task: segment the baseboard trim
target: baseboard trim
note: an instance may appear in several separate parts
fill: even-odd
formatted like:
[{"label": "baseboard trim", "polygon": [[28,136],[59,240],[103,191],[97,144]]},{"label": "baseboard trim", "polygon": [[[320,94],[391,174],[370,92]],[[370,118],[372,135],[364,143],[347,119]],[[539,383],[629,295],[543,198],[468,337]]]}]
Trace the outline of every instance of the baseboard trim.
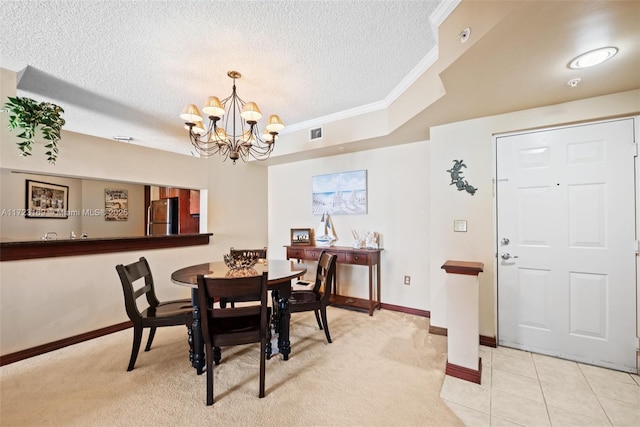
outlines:
[{"label": "baseboard trim", "polygon": [[481,378],[482,362],[481,358],[478,358],[478,370],[476,370],[450,363],[449,363],[447,359],[445,374],[454,377],[479,384],[481,383]]},{"label": "baseboard trim", "polygon": [[[49,343],[1,356],[0,357],[0,366],[2,366],[42,354],[60,349],[68,346],[123,330],[132,327],[132,323],[129,321],[121,323]],[[422,317],[430,318],[430,311],[416,309],[400,306],[390,304],[382,303],[381,308],[387,310],[401,312]],[[484,336],[480,335],[479,340],[480,345],[497,348],[497,341],[495,337]],[[440,327],[429,325],[429,334],[447,336],[447,328]]]},{"label": "baseboard trim", "polygon": [[390,304],[382,303],[381,305],[381,309],[385,309],[387,310],[401,312],[410,314],[423,317],[430,318],[430,311],[416,309],[400,306]]},{"label": "baseboard trim", "polygon": [[132,321],[128,321],[113,325],[60,340],[23,350],[5,355],[0,356],[0,366],[2,366],[23,360],[32,357],[63,348],[67,346],[76,344],[116,332],[118,332],[132,327]]},{"label": "baseboard trim", "polygon": [[429,333],[432,334],[436,335],[447,336],[448,332],[447,333],[447,328],[439,327],[430,325],[429,328]]},{"label": "baseboard trim", "polygon": [[[495,335],[494,337],[479,335],[479,344],[485,346],[491,347],[493,348],[497,348],[497,341]],[[440,327],[436,326],[432,326],[430,325],[429,329],[429,333],[435,335],[448,336],[447,328]]]},{"label": "baseboard trim", "polygon": [[495,336],[492,337],[480,335],[479,344],[485,346],[495,348],[497,348],[497,341]]}]

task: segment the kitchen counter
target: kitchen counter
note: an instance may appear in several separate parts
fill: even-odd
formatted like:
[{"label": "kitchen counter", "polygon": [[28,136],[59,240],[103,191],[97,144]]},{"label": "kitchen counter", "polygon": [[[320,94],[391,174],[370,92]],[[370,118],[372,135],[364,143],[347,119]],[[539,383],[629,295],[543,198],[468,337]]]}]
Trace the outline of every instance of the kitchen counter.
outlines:
[{"label": "kitchen counter", "polygon": [[153,249],[170,248],[209,244],[210,237],[214,233],[183,234],[175,235],[106,238],[67,239],[49,240],[17,241],[0,241],[0,261],[11,261],[29,259],[83,255]]}]

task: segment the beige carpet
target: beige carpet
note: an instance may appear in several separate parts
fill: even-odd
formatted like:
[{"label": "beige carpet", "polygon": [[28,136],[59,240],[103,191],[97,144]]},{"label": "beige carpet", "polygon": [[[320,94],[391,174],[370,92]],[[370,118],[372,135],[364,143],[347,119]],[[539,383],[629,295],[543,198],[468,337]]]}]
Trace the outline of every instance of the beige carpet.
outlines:
[{"label": "beige carpet", "polygon": [[312,312],[292,315],[292,355],[285,363],[279,354],[267,362],[265,399],[258,399],[258,345],[223,349],[223,361],[215,370],[215,405],[205,406],[205,375],[197,376],[188,361],[188,347],[185,327],[159,328],[151,352],[140,352],[134,371],[126,372],[133,331],[128,330],[15,363],[0,368],[0,426],[163,426],[198,425],[273,426],[459,426],[461,422],[439,397],[446,360],[446,337],[428,334],[429,319],[385,310],[377,311],[371,318],[367,314],[330,307],[328,314],[333,343],[327,345],[323,332],[318,329]]}]

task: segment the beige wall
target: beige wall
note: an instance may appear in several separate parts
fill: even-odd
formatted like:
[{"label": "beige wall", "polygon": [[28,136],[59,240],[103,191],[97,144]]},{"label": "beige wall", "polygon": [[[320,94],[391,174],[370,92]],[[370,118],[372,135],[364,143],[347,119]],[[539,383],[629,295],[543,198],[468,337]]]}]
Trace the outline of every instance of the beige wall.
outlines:
[{"label": "beige wall", "polygon": [[[483,262],[486,270],[480,276],[480,334],[491,337],[496,336],[495,275],[495,232],[493,182],[495,165],[493,143],[495,134],[604,118],[637,114],[640,110],[640,90],[618,94],[440,126],[431,129],[432,140],[269,167],[269,249],[272,254],[284,254],[284,245],[289,244],[289,228],[316,227],[319,217],[311,215],[311,177],[316,175],[362,169],[368,170],[368,215],[332,216],[339,239],[335,245],[348,246],[352,243],[350,229],[379,231],[382,235],[382,303],[431,311],[431,325],[447,327],[445,273],[440,267],[448,258]],[[355,297],[367,297],[367,269],[359,267],[343,266],[339,269],[340,292]],[[450,183],[450,177],[446,170],[451,168],[454,159],[463,159],[467,167],[464,172],[468,182],[479,189],[474,196],[456,190]],[[468,232],[453,232],[453,220],[467,220]],[[403,275],[411,275],[411,286],[403,285]]]},{"label": "beige wall", "polygon": [[[269,250],[272,255],[286,256],[283,246],[290,243],[290,228],[316,228],[321,217],[312,215],[312,176],[356,170],[367,170],[368,192],[368,213],[364,215],[333,215],[332,220],[338,239],[335,246],[352,246],[352,228],[361,233],[371,230],[381,234],[381,244],[383,248],[381,270],[382,302],[419,309],[428,309],[430,297],[428,282],[429,238],[429,225],[431,212],[428,177],[429,147],[425,141],[409,144],[269,167]],[[368,268],[357,266],[341,266],[338,271],[339,293],[361,298],[368,297]],[[411,286],[402,285],[404,274],[411,276]]]},{"label": "beige wall", "polygon": [[[267,183],[267,168],[257,165],[222,163],[216,158],[201,159],[63,131],[59,157],[56,165],[48,165],[41,147],[35,147],[33,157],[21,158],[15,143],[15,135],[6,129],[7,114],[0,114],[0,168],[22,172],[109,181],[114,180],[142,184],[200,189],[203,202],[201,209],[201,231],[214,233],[210,245],[184,248],[1,262],[0,267],[0,353],[4,355],[115,324],[127,320],[121,286],[115,270],[115,264],[132,262],[141,256],[147,257],[153,270],[159,297],[165,299],[189,297],[189,290],[171,283],[169,279],[171,272],[182,267],[221,258],[231,245],[267,245],[266,189]],[[17,94],[15,73],[0,68],[0,99]],[[3,192],[0,197],[14,197]],[[127,355],[121,355],[125,364]]]},{"label": "beige wall", "polygon": [[[164,299],[188,296],[188,291],[170,283],[167,278],[173,270],[191,264],[220,258],[230,246],[259,247],[268,244],[270,258],[284,258],[290,228],[315,227],[320,217],[311,215],[311,176],[366,168],[368,175],[368,213],[364,215],[334,216],[333,221],[339,238],[338,245],[351,245],[351,229],[376,231],[382,234],[382,299],[384,303],[431,311],[433,325],[446,327],[442,263],[448,258],[469,259],[486,263],[480,282],[480,334],[495,336],[494,209],[492,183],[494,166],[493,135],[497,133],[640,113],[640,90],[614,95],[445,125],[431,129],[431,140],[274,166],[221,163],[217,158],[198,159],[63,131],[60,158],[55,166],[49,165],[42,154],[27,159],[19,158],[14,136],[6,130],[6,116],[0,114],[0,168],[81,178],[92,178],[201,189],[209,201],[203,204],[201,229],[214,233],[211,244],[204,247],[6,262],[0,263],[0,351],[5,354],[64,338],[126,320],[120,287],[114,267],[118,262],[129,262],[142,255],[148,257],[159,284],[159,293]],[[340,292],[366,298],[367,269],[356,266],[345,266],[339,272]],[[447,171],[455,158],[467,163],[466,178],[480,190],[473,196],[452,189]],[[15,94],[15,75],[0,68],[0,97]],[[453,219],[467,219],[468,233],[453,233]],[[413,283],[408,287],[402,283],[403,275],[410,275]]]},{"label": "beige wall", "polygon": [[[496,335],[496,295],[495,258],[496,254],[493,185],[495,162],[494,135],[514,131],[596,120],[618,116],[631,116],[640,112],[640,90],[628,92],[467,121],[431,128],[429,178],[431,189],[431,205],[439,208],[431,210],[430,243],[432,256],[430,263],[429,280],[432,298],[430,304],[432,326],[446,327],[447,312],[445,302],[446,291],[444,284],[446,273],[439,267],[448,259],[459,259],[483,262],[486,270],[480,276],[480,334],[492,337]],[[449,175],[442,171],[451,167],[453,159],[463,159],[466,165],[465,176],[471,184],[479,188],[474,197],[449,187]],[[453,233],[453,219],[468,219],[468,233]]]}]

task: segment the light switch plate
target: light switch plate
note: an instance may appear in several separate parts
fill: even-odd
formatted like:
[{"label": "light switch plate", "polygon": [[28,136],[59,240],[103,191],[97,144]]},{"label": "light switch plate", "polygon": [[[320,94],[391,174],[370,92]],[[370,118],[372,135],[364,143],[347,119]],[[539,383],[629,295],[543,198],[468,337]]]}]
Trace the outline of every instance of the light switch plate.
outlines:
[{"label": "light switch plate", "polygon": [[457,232],[466,232],[467,230],[467,221],[465,220],[454,220],[454,231]]}]

